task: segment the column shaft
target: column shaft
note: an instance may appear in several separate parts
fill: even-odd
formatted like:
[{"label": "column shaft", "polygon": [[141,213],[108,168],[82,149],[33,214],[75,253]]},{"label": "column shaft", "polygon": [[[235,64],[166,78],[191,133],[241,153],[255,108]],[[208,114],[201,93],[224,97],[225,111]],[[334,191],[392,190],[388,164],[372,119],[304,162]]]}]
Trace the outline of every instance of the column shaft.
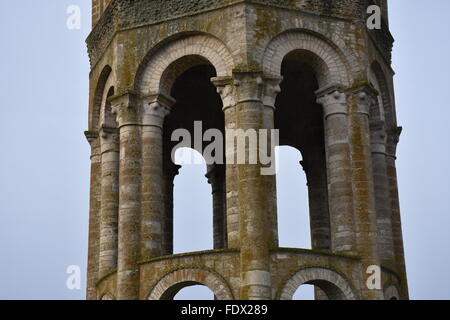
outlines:
[{"label": "column shaft", "polygon": [[318,97],[318,103],[322,105],[324,109],[325,147],[327,167],[328,187],[328,196],[331,233],[331,248],[333,252],[339,252],[356,253],[354,216],[353,215],[353,202],[352,171],[350,149],[350,139],[348,129],[349,122],[347,101],[346,96],[339,87],[330,87],[320,90],[316,93]]},{"label": "column shaft", "polygon": [[369,288],[366,282],[369,276],[366,272],[370,266],[380,266],[377,242],[377,223],[376,216],[372,164],[370,135],[369,118],[370,105],[373,99],[373,93],[370,87],[364,86],[365,87],[355,88],[350,95],[351,100],[350,105],[351,114],[350,121],[352,168],[354,199],[355,224],[358,253],[361,258],[361,299],[374,300],[383,299],[382,290]]},{"label": "column shaft", "polygon": [[[233,162],[227,160],[225,167],[225,197],[226,201],[225,205],[226,209],[226,218],[227,242],[228,248],[240,248],[240,243],[239,234],[240,226],[239,213],[240,211],[238,195],[237,170],[237,165]],[[225,131],[236,129],[237,125],[237,112],[235,106],[235,100],[233,82],[232,78],[215,78],[211,80],[217,88],[217,92],[221,95],[223,104],[225,127]],[[236,153],[236,145],[226,143],[225,148],[225,159],[233,158]]]},{"label": "column shaft", "polygon": [[119,220],[119,245],[117,285],[117,296],[118,300],[136,300],[139,296],[139,269],[138,265],[139,255],[139,228],[140,210],[141,158],[140,127],[133,125],[127,125],[120,128],[120,177]]},{"label": "column shaft", "polygon": [[[261,171],[262,167],[261,163],[251,164],[249,158],[258,155],[261,142],[257,140],[257,144],[246,143],[245,150],[247,163],[238,165],[237,183],[239,192],[240,226],[241,270],[241,281],[240,298],[246,300],[272,299],[270,264],[270,244],[271,233],[267,222],[272,213],[267,212],[274,205],[270,202],[275,198],[269,194],[275,184],[275,175],[262,175]],[[235,74],[237,80],[236,87],[236,109],[238,113],[237,128],[245,131],[254,129],[257,134],[259,129],[272,129],[263,127],[269,124],[262,99],[264,84],[260,74],[256,73]]]},{"label": "column shaft", "polygon": [[162,128],[154,126],[144,126],[142,130],[142,195],[141,204],[142,208],[141,223],[141,259],[144,260],[159,256],[163,254],[164,215],[164,198],[163,194],[164,190],[162,159]]},{"label": "column shaft", "polygon": [[208,171],[206,175],[210,184],[211,184],[213,201],[213,225],[214,249],[221,249],[226,248],[226,222],[225,224],[226,216],[226,206],[224,194],[224,186],[225,188],[224,179],[225,171],[218,165],[208,165]]},{"label": "column shaft", "polygon": [[331,250],[331,239],[330,218],[328,204],[328,198],[327,181],[325,157],[325,151],[320,147],[306,149],[305,159],[302,163],[307,177],[310,215],[311,235],[311,239],[312,249],[323,250]]},{"label": "column shaft", "polygon": [[124,94],[111,101],[113,113],[116,113],[119,125],[120,149],[119,178],[119,212],[117,286],[117,300],[137,300],[139,297],[139,259],[141,200],[141,169],[142,161],[141,138],[141,128],[138,124],[138,113],[137,102],[135,96],[131,94]]},{"label": "column shaft", "polygon": [[101,201],[100,224],[100,246],[99,269],[99,278],[103,277],[117,268],[118,232],[118,217],[119,195],[119,150],[116,129],[107,130],[106,128],[102,128],[101,135],[101,164],[102,168],[101,173]]},{"label": "column shaft", "polygon": [[98,298],[96,292],[95,284],[98,279],[99,255],[99,243],[100,237],[99,224],[100,216],[99,218],[100,210],[101,166],[100,148],[98,134],[91,132],[85,132],[86,136],[91,146],[91,165],[90,188],[89,228],[88,249],[87,282],[87,287],[86,298],[89,300],[94,300]]},{"label": "column shaft", "polygon": [[380,260],[383,266],[387,267],[394,271],[394,254],[391,219],[391,212],[389,194],[389,183],[387,175],[386,140],[386,134],[384,122],[380,121],[372,121],[371,126],[372,163],[374,180],[375,202],[375,206],[377,219],[378,241],[378,245]]},{"label": "column shaft", "polygon": [[402,129],[401,127],[388,130],[387,166],[387,173],[389,185],[389,196],[391,212],[392,233],[394,246],[394,255],[396,271],[400,278],[400,289],[401,299],[409,299],[406,268],[405,261],[402,231],[398,188],[396,164],[396,149]]}]

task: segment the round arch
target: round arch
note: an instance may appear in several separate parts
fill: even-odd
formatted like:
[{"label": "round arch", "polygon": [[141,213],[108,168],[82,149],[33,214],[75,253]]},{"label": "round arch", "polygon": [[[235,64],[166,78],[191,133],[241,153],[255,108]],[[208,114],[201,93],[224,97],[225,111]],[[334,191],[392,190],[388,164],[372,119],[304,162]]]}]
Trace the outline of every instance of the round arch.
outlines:
[{"label": "round arch", "polygon": [[[324,87],[331,84],[340,84],[348,87],[352,83],[352,79],[350,68],[343,54],[336,48],[327,41],[322,39],[322,37],[303,30],[286,31],[280,34],[270,41],[264,52],[262,64],[263,70],[266,74],[277,75],[281,75],[281,66],[285,57],[292,52],[299,51],[315,71],[320,87]],[[351,57],[351,53],[346,53]]]},{"label": "round arch", "polygon": [[317,286],[327,295],[330,300],[356,300],[354,293],[346,279],[335,271],[321,267],[311,267],[302,269],[297,272],[292,276],[290,278],[283,287],[279,295],[280,300],[291,300],[299,287],[304,284],[309,284]]},{"label": "round arch", "polygon": [[181,269],[167,274],[153,287],[148,296],[148,300],[170,300],[182,289],[189,286],[198,285],[203,285],[209,288],[214,294],[218,300],[233,300],[233,295],[230,288],[223,278],[221,278],[218,274],[202,269]]},{"label": "round arch", "polygon": [[398,288],[394,285],[390,285],[392,286],[388,286],[385,290],[384,288],[384,296],[385,300],[400,300],[400,294]]},{"label": "round arch", "polygon": [[109,89],[108,84],[107,85],[108,79],[112,83],[112,76],[113,72],[111,67],[107,64],[102,70],[98,78],[94,95],[94,99],[92,109],[90,115],[90,130],[98,130],[100,125],[101,117],[101,113],[102,105],[104,100],[105,92],[106,90],[106,95]]},{"label": "round arch", "polygon": [[387,126],[391,127],[395,125],[395,119],[392,100],[388,84],[385,73],[380,63],[375,59],[370,65],[368,72],[368,77],[370,80],[373,76],[375,78],[378,86],[375,88],[381,92],[379,92],[381,99],[383,111],[385,120]]},{"label": "round arch", "polygon": [[102,300],[116,300],[116,298],[110,293],[106,293],[99,299]]},{"label": "round arch", "polygon": [[115,123],[116,116],[112,113],[111,106],[107,99],[115,94],[115,82],[111,73],[105,84],[101,102],[100,116],[99,121],[99,126],[114,127],[118,126]]},{"label": "round arch", "polygon": [[138,73],[135,86],[138,91],[143,94],[153,94],[158,93],[169,94],[172,85],[176,78],[189,68],[206,62],[213,65],[216,71],[218,77],[230,76],[234,66],[233,58],[228,49],[221,41],[211,35],[201,34],[195,35],[187,35],[160,46],[156,52],[150,52],[147,59],[145,59]]}]

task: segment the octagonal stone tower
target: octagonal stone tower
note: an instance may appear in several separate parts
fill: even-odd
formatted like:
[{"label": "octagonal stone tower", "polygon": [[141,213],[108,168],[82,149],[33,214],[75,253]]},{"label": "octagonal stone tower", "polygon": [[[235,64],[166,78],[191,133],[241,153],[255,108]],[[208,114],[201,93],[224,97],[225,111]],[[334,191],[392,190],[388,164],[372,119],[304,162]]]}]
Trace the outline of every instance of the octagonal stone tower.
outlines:
[{"label": "octagonal stone tower", "polygon": [[[408,299],[408,293],[404,259],[395,163],[397,145],[401,129],[397,126],[391,64],[392,38],[388,29],[386,1],[375,1],[383,11],[382,30],[369,30],[366,25],[368,6],[374,4],[371,0],[93,0],[93,29],[87,40],[91,66],[88,140],[92,150],[87,299],[171,299],[182,287],[201,283],[210,288],[218,299],[290,299],[301,284],[315,284],[316,299]],[[280,144],[297,148],[303,155],[302,164],[308,179],[312,249],[280,248],[278,242],[275,176],[260,174],[261,164],[210,164],[207,177],[212,187],[214,232],[214,250],[173,255],[173,182],[179,167],[172,162],[170,155],[174,145],[170,138],[173,129],[184,128],[193,132],[193,121],[202,121],[203,129],[280,129]],[[227,143],[223,154],[234,155],[237,148]],[[380,287],[375,276],[380,269]]]}]

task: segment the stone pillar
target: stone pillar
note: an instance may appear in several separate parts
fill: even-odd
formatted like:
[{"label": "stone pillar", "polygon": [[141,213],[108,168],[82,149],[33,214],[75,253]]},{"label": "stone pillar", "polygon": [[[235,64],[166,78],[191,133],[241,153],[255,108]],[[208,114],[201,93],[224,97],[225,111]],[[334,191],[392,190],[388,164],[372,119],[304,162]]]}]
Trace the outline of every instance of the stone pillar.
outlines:
[{"label": "stone pillar", "polygon": [[380,266],[380,262],[377,243],[377,221],[376,216],[372,165],[370,133],[369,118],[370,107],[376,97],[377,92],[371,86],[362,86],[352,89],[350,93],[350,124],[351,144],[352,176],[354,196],[353,195],[354,206],[356,238],[358,253],[361,259],[361,298],[367,300],[374,300],[383,299],[383,294],[381,290],[375,289],[369,289],[366,283],[369,276],[366,272],[370,266]]},{"label": "stone pillar", "polygon": [[372,164],[374,180],[375,202],[376,215],[377,219],[378,241],[378,245],[380,260],[382,265],[391,269],[394,270],[394,254],[391,219],[391,212],[389,194],[389,183],[387,175],[386,149],[387,137],[384,121],[371,121],[371,138],[372,160]]},{"label": "stone pillar", "polygon": [[353,213],[352,167],[350,149],[350,139],[348,129],[349,120],[348,111],[347,98],[342,87],[333,85],[319,90],[316,93],[318,98],[317,102],[323,106],[324,114],[325,142],[325,147],[327,167],[329,212],[331,227],[331,250],[334,252],[356,253],[355,232],[355,227]]},{"label": "stone pillar", "polygon": [[387,172],[389,187],[389,197],[391,212],[392,233],[394,246],[394,255],[396,271],[400,278],[400,289],[401,299],[409,299],[405,262],[403,240],[399,200],[399,199],[396,164],[396,151],[402,129],[401,127],[394,127],[388,131],[387,138]]},{"label": "stone pillar", "polygon": [[222,249],[227,247],[226,219],[226,206],[224,194],[225,192],[225,178],[225,171],[223,165],[212,164],[214,165],[208,165],[208,171],[206,175],[209,185],[210,183],[212,188],[213,206],[213,221],[214,243],[214,249]]},{"label": "stone pillar", "polygon": [[311,147],[306,150],[304,160],[300,162],[306,174],[308,186],[309,205],[311,233],[311,241],[312,249],[319,250],[331,250],[331,237],[330,220],[328,204],[327,177],[326,173],[325,152],[322,147]]},{"label": "stone pillar", "polygon": [[140,258],[142,261],[163,255],[164,250],[163,245],[165,208],[164,199],[163,160],[163,126],[165,117],[170,113],[170,108],[173,104],[175,100],[160,95],[146,98],[142,111],[142,180],[141,191],[142,195],[141,202]]},{"label": "stone pillar", "polygon": [[[274,103],[276,95],[273,84],[269,79],[264,79],[261,73],[243,72],[235,73],[233,85],[228,85],[219,89],[223,99],[225,108],[234,109],[236,114],[225,111],[225,117],[227,136],[226,150],[227,165],[237,152],[234,137],[229,135],[230,123],[234,123],[233,128],[241,130],[241,134],[237,140],[241,142],[247,141],[245,145],[245,155],[246,163],[237,165],[237,170],[231,178],[235,179],[234,191],[238,195],[237,199],[239,211],[239,242],[241,253],[241,277],[240,298],[244,300],[251,300],[272,299],[270,264],[270,248],[272,244],[272,232],[269,227],[269,222],[273,217],[273,212],[267,212],[275,207],[272,202],[276,196],[269,193],[275,191],[275,175],[263,175],[261,170],[265,167],[260,163],[259,155],[260,141],[253,145],[249,144],[244,136],[258,135],[260,129],[273,129],[273,106],[268,108],[270,97]],[[251,164],[249,160],[250,155],[256,156],[257,160],[255,164]],[[227,193],[233,191],[227,189]],[[234,103],[229,104],[230,100]]]},{"label": "stone pillar", "polygon": [[118,243],[117,300],[135,300],[139,298],[139,239],[140,217],[141,206],[140,202],[141,176],[141,129],[138,123],[138,98],[131,94],[123,94],[112,99],[112,109],[117,115],[119,125],[120,147],[119,194],[119,220]]},{"label": "stone pillar", "polygon": [[163,232],[164,232],[163,241],[163,255],[168,255],[173,254],[173,199],[174,183],[174,179],[178,174],[181,166],[173,164],[171,160],[167,159],[168,163],[166,164],[167,166],[164,171],[163,185],[164,191],[164,203],[165,207],[164,211]]},{"label": "stone pillar", "polygon": [[117,269],[117,251],[118,245],[117,241],[118,233],[118,217],[119,195],[119,146],[117,133],[117,129],[102,126],[100,133],[101,155],[101,199],[100,222],[100,243],[99,266],[99,279]]},{"label": "stone pillar", "polygon": [[95,284],[98,279],[100,231],[99,232],[100,209],[101,167],[101,161],[99,137],[97,132],[88,131],[84,133],[91,147],[91,165],[90,188],[89,228],[88,251],[87,282],[87,287],[86,298],[89,300],[94,300],[98,298],[96,292]]},{"label": "stone pillar", "polygon": [[[263,128],[271,130],[275,129],[274,117],[275,113],[275,104],[277,96],[281,91],[280,85],[283,79],[281,76],[272,76],[270,77],[266,76],[264,80],[263,105],[264,105],[263,114]],[[267,211],[269,216],[267,220],[268,224],[267,227],[269,231],[269,244],[270,248],[279,248],[278,227],[277,204],[277,198],[276,173],[274,173],[274,180],[269,176],[266,182]],[[276,141],[271,141],[274,137],[268,132],[267,139],[267,154],[271,154],[275,159],[275,149],[269,150],[273,146],[275,147],[279,145],[279,136],[276,137]]]},{"label": "stone pillar", "polygon": [[[225,176],[226,220],[227,240],[228,248],[240,248],[239,231],[240,227],[239,212],[240,210],[238,196],[237,171],[237,164],[227,162],[225,166]],[[235,106],[234,87],[232,77],[219,77],[212,79],[213,84],[217,87],[217,91],[220,95],[222,99],[225,124],[225,131],[237,128],[237,114]],[[236,155],[236,150],[235,145],[231,147],[227,145],[225,147],[225,158]]]}]

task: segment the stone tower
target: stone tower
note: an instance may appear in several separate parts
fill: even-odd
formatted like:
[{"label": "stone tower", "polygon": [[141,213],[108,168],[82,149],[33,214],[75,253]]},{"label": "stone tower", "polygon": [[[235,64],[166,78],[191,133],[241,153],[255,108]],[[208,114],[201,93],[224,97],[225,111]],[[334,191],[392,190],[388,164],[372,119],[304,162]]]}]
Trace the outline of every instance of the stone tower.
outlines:
[{"label": "stone tower", "polygon": [[[93,0],[93,29],[87,40],[91,66],[88,140],[92,149],[87,299],[171,299],[182,288],[196,283],[210,287],[217,299],[290,299],[301,284],[315,284],[316,299],[408,299],[396,174],[396,149],[401,129],[397,126],[391,65],[392,37],[388,28],[386,0],[374,1],[382,10],[382,29],[369,30],[366,23],[368,6],[374,4],[371,0]],[[179,167],[172,163],[170,155],[175,145],[170,138],[174,129],[183,128],[193,132],[193,121],[202,121],[203,130],[256,129],[279,129],[279,144],[297,148],[303,155],[302,165],[308,179],[312,249],[279,248],[278,237],[275,175],[261,175],[262,164],[210,164],[206,175],[212,187],[214,232],[214,250],[173,255],[173,182]],[[236,147],[226,142],[224,154],[234,156]],[[377,269],[381,286],[377,287]]]}]

